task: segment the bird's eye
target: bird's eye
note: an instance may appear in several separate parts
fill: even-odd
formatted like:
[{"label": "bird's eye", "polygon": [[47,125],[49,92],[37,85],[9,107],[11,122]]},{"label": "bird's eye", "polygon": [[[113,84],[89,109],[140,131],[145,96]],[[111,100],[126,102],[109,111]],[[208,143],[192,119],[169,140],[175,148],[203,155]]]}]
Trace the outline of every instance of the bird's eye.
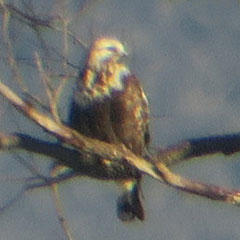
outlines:
[{"label": "bird's eye", "polygon": [[117,48],[115,47],[109,46],[111,47],[107,47],[107,49],[113,52],[118,52]]}]

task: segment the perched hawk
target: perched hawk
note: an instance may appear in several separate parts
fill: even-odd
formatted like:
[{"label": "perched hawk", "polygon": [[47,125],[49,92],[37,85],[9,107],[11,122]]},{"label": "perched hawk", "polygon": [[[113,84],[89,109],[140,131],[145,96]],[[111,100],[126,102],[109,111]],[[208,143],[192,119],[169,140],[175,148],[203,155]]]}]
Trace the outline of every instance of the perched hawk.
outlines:
[{"label": "perched hawk", "polygon": [[[93,44],[90,51],[84,72],[79,78],[71,105],[70,114],[69,125],[76,130],[84,135],[110,143],[122,143],[134,153],[141,156],[147,155],[147,151],[150,139],[149,134],[149,112],[147,100],[140,83],[137,78],[133,75],[123,61],[123,57],[127,55],[125,47],[120,41],[114,38],[103,37],[96,40]],[[144,211],[141,202],[140,189],[141,173],[129,164],[128,168],[132,168],[130,172],[129,176],[120,176],[116,173],[111,179],[116,180],[124,187],[124,191],[118,200],[118,215],[121,220],[125,221],[134,219],[136,217],[142,221],[144,218]],[[98,159],[99,162],[112,162],[105,159]]]}]

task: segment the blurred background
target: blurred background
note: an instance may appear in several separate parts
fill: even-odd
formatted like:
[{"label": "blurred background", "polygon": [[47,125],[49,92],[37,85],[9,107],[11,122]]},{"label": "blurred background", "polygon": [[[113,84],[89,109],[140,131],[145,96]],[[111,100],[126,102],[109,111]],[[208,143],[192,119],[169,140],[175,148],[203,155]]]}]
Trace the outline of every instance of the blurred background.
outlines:
[{"label": "blurred background", "polygon": [[[85,44],[86,48],[69,37],[67,50],[61,30],[61,22],[56,18],[55,23],[56,29],[39,27],[43,42],[31,28],[15,18],[9,22],[9,36],[13,45],[13,52],[18,64],[23,83],[31,94],[41,99],[44,103],[48,103],[42,82],[34,62],[34,53],[38,52],[51,67],[50,72],[58,75],[64,73],[60,55],[66,55],[69,62],[76,67],[69,68],[70,73],[77,73],[83,66],[87,51],[93,40],[100,36],[114,36],[126,43],[130,51],[129,64],[132,70],[141,80],[149,100],[151,113],[152,146],[163,148],[188,138],[202,137],[206,136],[240,132],[240,6],[237,0],[191,0],[187,1],[149,0],[120,0],[83,1],[77,0],[31,0],[5,1],[42,19],[59,16],[68,21],[70,31]],[[86,178],[76,178],[60,185],[60,193],[64,206],[64,212],[75,239],[110,239],[139,239],[183,240],[200,239],[213,240],[240,239],[239,225],[240,211],[238,207],[201,198],[177,191],[146,176],[143,182],[144,204],[146,211],[146,221],[127,224],[121,222],[116,216],[116,200],[120,190],[114,183],[98,181]],[[64,239],[63,232],[57,220],[55,207],[50,190],[46,188],[28,192],[12,206],[0,215],[0,239]],[[240,154],[229,157],[219,156],[202,158],[179,164],[172,170],[189,178],[223,186],[240,188]],[[0,206],[9,201],[24,185],[18,178],[30,176],[29,172],[18,160],[19,156],[34,164],[43,174],[48,175],[51,159],[22,152],[20,155],[0,152]],[[44,139],[53,140],[38,127],[22,116],[0,98],[0,131],[4,133],[19,131]],[[20,92],[7,65],[6,56],[7,52],[6,43],[1,35],[0,40],[0,61],[1,80],[16,91]],[[70,79],[61,97],[60,113],[63,120],[67,119],[68,104],[75,81]]]}]

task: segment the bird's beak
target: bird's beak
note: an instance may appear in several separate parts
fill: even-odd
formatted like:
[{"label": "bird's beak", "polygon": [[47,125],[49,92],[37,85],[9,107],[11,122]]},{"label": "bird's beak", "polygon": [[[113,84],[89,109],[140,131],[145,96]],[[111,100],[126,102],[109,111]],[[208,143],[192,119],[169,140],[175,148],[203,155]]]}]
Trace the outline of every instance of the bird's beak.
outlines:
[{"label": "bird's beak", "polygon": [[127,53],[126,48],[122,54],[123,54],[123,57],[127,57],[128,55],[128,51]]}]

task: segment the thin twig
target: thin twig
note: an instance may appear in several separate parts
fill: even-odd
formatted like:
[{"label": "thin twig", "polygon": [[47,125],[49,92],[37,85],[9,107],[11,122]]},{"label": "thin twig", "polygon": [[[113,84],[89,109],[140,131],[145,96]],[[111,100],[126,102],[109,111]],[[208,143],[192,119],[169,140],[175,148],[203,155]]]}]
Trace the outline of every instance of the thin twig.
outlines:
[{"label": "thin twig", "polygon": [[[61,225],[65,235],[68,240],[73,240],[69,225],[68,224],[68,223],[64,216],[63,209],[63,205],[60,198],[59,194],[58,183],[54,182],[56,183],[52,183],[51,186],[52,191],[56,209],[57,215],[58,220],[60,224]],[[59,167],[62,168],[60,167],[62,166],[57,166],[51,171],[51,176],[54,178],[58,176],[58,173]]]},{"label": "thin twig", "polygon": [[23,85],[21,74],[19,70],[14,56],[12,42],[9,36],[8,28],[10,19],[10,13],[8,9],[4,3],[2,2],[4,1],[0,1],[0,7],[2,10],[2,22],[3,22],[2,26],[3,26],[2,31],[4,44],[6,45],[7,53],[7,58],[8,62],[13,78],[14,82],[15,80],[17,84],[18,83],[23,92],[27,92],[27,88]]},{"label": "thin twig", "polygon": [[[36,14],[30,15],[23,12],[12,4],[3,4],[1,7],[7,8],[10,13],[14,16],[16,16],[20,19],[19,20],[23,22],[31,27],[35,27],[39,28],[40,27],[44,27],[52,29],[59,32],[62,32],[62,29],[56,26],[56,22],[60,20],[60,18],[59,16],[49,17],[47,19],[39,18],[41,17],[36,17]],[[88,49],[88,47],[83,41],[78,38],[69,30],[68,29],[67,33],[73,40],[75,42],[87,49]]]}]

